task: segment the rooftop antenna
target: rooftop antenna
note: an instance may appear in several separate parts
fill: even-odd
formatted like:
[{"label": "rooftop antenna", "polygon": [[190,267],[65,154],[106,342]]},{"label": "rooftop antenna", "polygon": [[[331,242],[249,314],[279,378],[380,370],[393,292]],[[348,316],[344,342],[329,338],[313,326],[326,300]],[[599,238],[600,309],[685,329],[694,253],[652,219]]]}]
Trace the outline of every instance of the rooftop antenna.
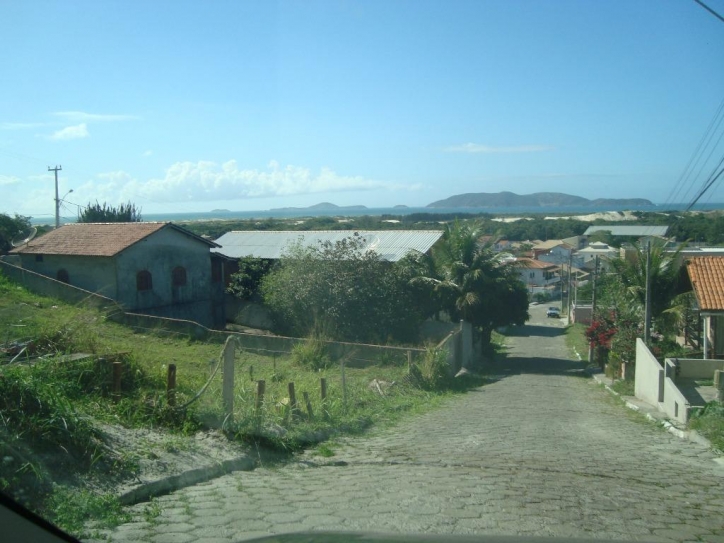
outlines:
[{"label": "rooftop antenna", "polygon": [[31,227],[30,229],[25,231],[21,234],[15,238],[11,239],[11,244],[14,248],[25,244],[32,240],[36,236],[37,232],[37,227]]}]

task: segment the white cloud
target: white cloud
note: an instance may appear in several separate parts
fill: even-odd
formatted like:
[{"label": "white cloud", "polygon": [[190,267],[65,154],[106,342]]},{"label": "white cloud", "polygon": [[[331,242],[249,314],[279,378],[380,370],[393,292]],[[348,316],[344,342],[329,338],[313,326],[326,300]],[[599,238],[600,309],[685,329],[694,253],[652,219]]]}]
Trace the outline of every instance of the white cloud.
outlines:
[{"label": "white cloud", "polygon": [[4,122],[0,124],[0,129],[5,130],[20,130],[41,127],[46,125],[46,123],[26,122],[27,123],[19,122]]},{"label": "white cloud", "polygon": [[230,200],[352,191],[385,190],[420,190],[420,185],[405,185],[368,179],[358,176],[342,176],[325,166],[315,173],[308,168],[291,165],[283,166],[272,160],[266,169],[243,169],[233,160],[221,164],[207,161],[193,162],[177,162],[167,169],[164,177],[139,180],[122,171],[99,174],[96,179],[76,188],[75,193],[81,198],[113,202],[127,201],[164,203]]},{"label": "white cloud", "polygon": [[545,145],[531,145],[509,146],[494,146],[472,143],[467,143],[460,145],[452,146],[444,148],[444,151],[449,152],[469,153],[478,154],[520,153],[537,152],[554,150],[554,147]]},{"label": "white cloud", "polygon": [[88,122],[110,122],[119,121],[138,120],[141,118],[134,115],[112,114],[95,114],[79,111],[61,111],[52,113],[54,116],[61,117],[71,122],[87,123]]},{"label": "white cloud", "polygon": [[88,131],[86,123],[82,123],[78,125],[69,126],[53,133],[49,138],[53,140],[67,140],[85,138],[90,135]]},{"label": "white cloud", "polygon": [[21,180],[17,177],[4,175],[0,174],[0,186],[7,186],[19,184]]},{"label": "white cloud", "polygon": [[143,158],[144,157],[148,157],[153,155],[153,151],[151,150],[146,150],[146,151],[142,153]]}]

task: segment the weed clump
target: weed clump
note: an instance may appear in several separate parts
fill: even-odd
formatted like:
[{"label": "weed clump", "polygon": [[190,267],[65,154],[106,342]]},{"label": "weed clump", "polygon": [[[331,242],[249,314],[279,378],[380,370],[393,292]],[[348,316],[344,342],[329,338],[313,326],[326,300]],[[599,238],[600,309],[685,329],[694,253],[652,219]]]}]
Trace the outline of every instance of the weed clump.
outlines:
[{"label": "weed clump", "polygon": [[292,360],[297,364],[308,369],[317,370],[326,369],[330,367],[332,363],[331,359],[328,353],[325,339],[321,336],[316,334],[311,336],[304,341],[296,344],[292,348]]}]

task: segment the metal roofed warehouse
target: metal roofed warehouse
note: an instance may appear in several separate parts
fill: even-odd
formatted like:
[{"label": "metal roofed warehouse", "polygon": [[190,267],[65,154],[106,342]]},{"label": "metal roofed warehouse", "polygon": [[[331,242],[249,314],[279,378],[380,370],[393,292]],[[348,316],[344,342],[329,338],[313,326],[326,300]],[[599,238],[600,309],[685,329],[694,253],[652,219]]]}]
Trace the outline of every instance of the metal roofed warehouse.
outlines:
[{"label": "metal roofed warehouse", "polygon": [[334,231],[233,231],[225,234],[215,241],[220,247],[211,250],[231,258],[253,257],[267,259],[280,259],[290,246],[300,240],[305,246],[315,246],[319,243],[328,241],[334,243],[357,234],[365,240],[365,250],[373,250],[380,255],[381,259],[392,262],[398,261],[410,252],[427,253],[443,235],[443,231],[415,230],[392,230],[370,231],[338,230]]},{"label": "metal roofed warehouse", "polygon": [[657,225],[628,225],[624,226],[614,225],[599,225],[595,226],[589,226],[584,233],[586,237],[596,232],[603,231],[608,231],[614,236],[629,236],[636,237],[655,236],[664,237],[668,229],[666,225],[661,226]]}]

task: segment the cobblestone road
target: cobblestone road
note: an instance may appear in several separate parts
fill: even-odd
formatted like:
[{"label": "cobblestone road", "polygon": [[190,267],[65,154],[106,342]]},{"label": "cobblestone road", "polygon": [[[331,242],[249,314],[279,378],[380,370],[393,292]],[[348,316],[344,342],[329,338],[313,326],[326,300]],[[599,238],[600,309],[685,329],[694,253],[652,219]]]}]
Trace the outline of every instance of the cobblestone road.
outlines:
[{"label": "cobblestone road", "polygon": [[278,468],[261,468],[251,472],[239,472],[159,498],[160,514],[149,521],[143,520],[147,503],[133,506],[139,520],[122,526],[107,534],[112,541],[150,541],[154,543],[227,542],[277,532],[320,530],[472,534],[507,534],[586,537],[662,541],[704,541],[724,543],[724,467],[703,446],[684,442],[628,411],[581,373],[579,365],[569,360],[559,322],[544,323],[543,308],[534,308],[532,321],[518,337],[510,338],[510,354],[494,382],[458,397],[436,411],[410,418],[394,428],[343,441],[331,459],[307,456],[301,461]]}]

